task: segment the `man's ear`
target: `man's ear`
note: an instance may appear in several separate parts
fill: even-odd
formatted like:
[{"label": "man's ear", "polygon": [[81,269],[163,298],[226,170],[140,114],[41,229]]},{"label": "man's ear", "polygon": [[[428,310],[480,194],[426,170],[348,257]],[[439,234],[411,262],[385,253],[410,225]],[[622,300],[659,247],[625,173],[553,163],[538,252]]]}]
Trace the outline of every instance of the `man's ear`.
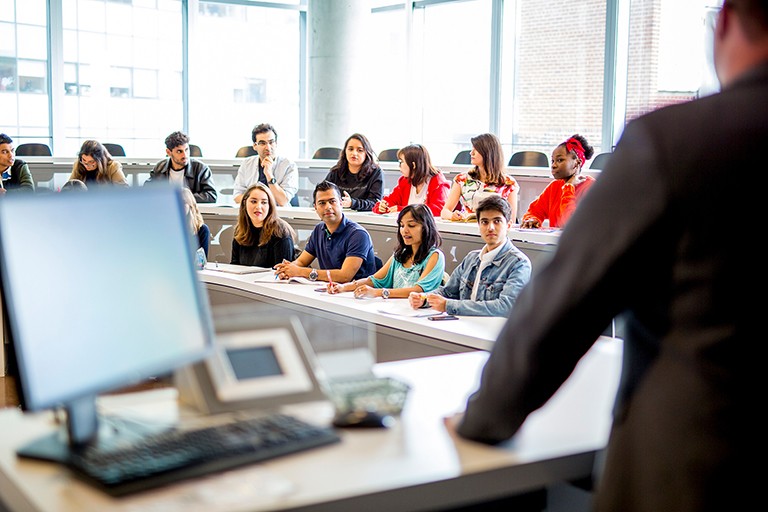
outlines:
[{"label": "man's ear", "polygon": [[725,33],[730,29],[731,19],[730,14],[730,10],[727,6],[723,6],[718,13],[718,14],[714,29],[714,34],[715,38],[721,40],[725,37]]}]

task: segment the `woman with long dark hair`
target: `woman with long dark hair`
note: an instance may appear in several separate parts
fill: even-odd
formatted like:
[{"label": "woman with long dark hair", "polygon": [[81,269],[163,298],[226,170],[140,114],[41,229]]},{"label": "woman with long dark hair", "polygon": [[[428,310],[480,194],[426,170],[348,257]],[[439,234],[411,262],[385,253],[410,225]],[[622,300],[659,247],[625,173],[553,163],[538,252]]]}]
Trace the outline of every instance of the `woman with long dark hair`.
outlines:
[{"label": "woman with long dark hair", "polygon": [[440,249],[441,239],[435,223],[434,217],[428,207],[422,204],[407,205],[398,216],[397,245],[393,254],[380,270],[371,276],[344,284],[329,283],[328,288],[329,293],[353,291],[356,297],[407,298],[411,292],[425,293],[437,289],[441,283],[444,275],[445,259]]},{"label": "woman with long dark hair", "polygon": [[374,205],[372,212],[382,214],[400,211],[409,204],[426,204],[435,216],[440,216],[451,184],[446,180],[441,171],[432,165],[429,153],[425,147],[419,144],[413,144],[400,149],[397,153],[401,174],[397,184],[390,194]]},{"label": "woman with long dark hair", "polygon": [[455,177],[440,217],[447,220],[463,221],[475,218],[475,209],[481,200],[493,193],[499,194],[508,201],[512,209],[513,220],[517,218],[517,209],[519,186],[514,178],[505,174],[504,169],[504,157],[501,145],[497,137],[489,132],[472,138],[471,163],[474,167],[468,173],[462,173]]},{"label": "woman with long dark hair", "polygon": [[363,134],[355,133],[347,139],[338,161],[330,170],[325,179],[337,185],[342,193],[342,207],[360,211],[370,211],[375,203],[382,198],[383,178],[382,171],[377,162],[376,156],[368,139]]}]

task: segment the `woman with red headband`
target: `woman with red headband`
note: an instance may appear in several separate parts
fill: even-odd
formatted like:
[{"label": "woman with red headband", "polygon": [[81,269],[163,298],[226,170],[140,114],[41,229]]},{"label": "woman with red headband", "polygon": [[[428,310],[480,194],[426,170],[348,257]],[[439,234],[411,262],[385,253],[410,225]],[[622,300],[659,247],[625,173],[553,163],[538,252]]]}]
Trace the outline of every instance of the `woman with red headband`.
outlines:
[{"label": "woman with red headband", "polygon": [[593,177],[580,175],[585,162],[593,156],[594,150],[583,136],[576,134],[571,137],[556,147],[552,154],[552,174],[555,179],[545,189],[530,205],[521,222],[521,228],[540,228],[545,219],[549,219],[549,226],[562,228],[575,209],[577,204],[595,181]]}]

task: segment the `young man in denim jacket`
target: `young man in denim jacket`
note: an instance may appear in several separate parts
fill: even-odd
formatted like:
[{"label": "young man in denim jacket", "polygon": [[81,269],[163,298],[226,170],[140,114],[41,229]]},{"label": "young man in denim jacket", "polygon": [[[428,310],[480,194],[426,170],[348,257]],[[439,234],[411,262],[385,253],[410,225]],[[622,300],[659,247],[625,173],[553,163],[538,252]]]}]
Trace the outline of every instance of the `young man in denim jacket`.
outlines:
[{"label": "young man in denim jacket", "polygon": [[482,200],[476,210],[478,224],[481,236],[486,245],[482,249],[470,252],[453,272],[448,282],[434,293],[426,294],[411,293],[409,299],[411,306],[417,308],[428,306],[439,311],[457,315],[490,316],[506,317],[511,310],[519,293],[529,280],[531,275],[531,263],[528,257],[512,244],[507,237],[507,232],[514,220],[509,203],[499,195],[494,194]]}]

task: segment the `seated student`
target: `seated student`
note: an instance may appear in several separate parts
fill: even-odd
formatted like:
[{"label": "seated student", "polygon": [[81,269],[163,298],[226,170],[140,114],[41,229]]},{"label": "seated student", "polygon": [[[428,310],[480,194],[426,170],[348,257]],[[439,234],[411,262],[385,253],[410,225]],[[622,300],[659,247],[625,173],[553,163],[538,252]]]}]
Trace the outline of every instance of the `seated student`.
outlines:
[{"label": "seated student", "polygon": [[433,167],[427,149],[419,144],[413,144],[400,149],[397,154],[402,175],[399,179],[397,184],[390,194],[374,205],[372,211],[381,214],[396,212],[401,210],[409,204],[426,204],[434,216],[439,216],[444,206],[450,185],[440,170]]},{"label": "seated student", "polygon": [[545,219],[549,219],[549,226],[562,228],[573,213],[577,204],[595,181],[593,177],[580,175],[584,162],[592,157],[594,150],[583,136],[576,134],[556,147],[552,154],[552,175],[555,179],[545,189],[530,205],[521,222],[521,228],[540,228]]},{"label": "seated student", "polygon": [[202,216],[198,208],[196,200],[190,190],[182,187],[181,191],[185,206],[185,211],[191,233],[196,237],[198,244],[198,248],[202,248],[207,258],[209,250],[210,232],[209,227],[205,224]]},{"label": "seated student", "polygon": [[336,184],[342,192],[342,207],[349,208],[359,211],[370,211],[375,203],[382,198],[383,174],[372,148],[367,138],[361,134],[356,133],[350,136],[346,141],[338,161],[330,170],[325,180]]},{"label": "seated student", "polygon": [[70,179],[61,186],[59,192],[83,192],[88,190],[87,185],[83,182],[77,179]]},{"label": "seated student", "polygon": [[298,191],[299,185],[299,174],[296,164],[288,159],[279,155],[277,151],[277,133],[274,127],[269,124],[263,123],[256,126],[252,131],[253,148],[258,154],[245,159],[238,169],[233,188],[234,202],[239,204],[246,189],[258,182],[267,185],[272,193],[278,206],[287,206]]},{"label": "seated student", "polygon": [[409,300],[412,307],[417,308],[429,306],[438,311],[459,315],[490,316],[506,317],[510,312],[521,290],[529,281],[531,274],[531,263],[528,257],[515,247],[507,237],[507,231],[512,225],[512,211],[507,200],[498,195],[492,195],[481,201],[476,210],[480,233],[485,243],[484,248],[469,253],[451,275],[447,283],[435,292],[427,295],[416,293],[409,294]]},{"label": "seated student", "polygon": [[[296,260],[280,263],[275,266],[276,274],[282,279],[298,276],[313,280],[328,280],[338,282],[346,282],[373,274],[376,270],[376,266],[372,241],[368,232],[358,224],[346,218],[342,213],[341,192],[333,182],[323,181],[315,187],[313,194],[313,203],[317,214],[322,220],[313,230],[302,253]],[[323,273],[309,267],[316,258]]]},{"label": "seated student", "polygon": [[10,193],[23,192],[35,192],[34,183],[27,163],[22,160],[15,158],[15,150],[12,139],[4,133],[0,133],[0,175],[2,175],[0,182],[0,196]]},{"label": "seated student", "polygon": [[237,223],[232,242],[231,263],[235,264],[270,268],[286,260],[292,260],[294,256],[294,231],[290,225],[279,217],[276,207],[276,202],[270,188],[262,183],[256,183],[247,189],[241,198]]},{"label": "seated student", "polygon": [[398,216],[397,244],[393,256],[373,275],[344,284],[329,283],[328,290],[330,294],[353,291],[356,298],[366,297],[404,298],[413,292],[430,292],[439,286],[443,278],[445,266],[445,258],[439,247],[441,240],[432,212],[424,204],[406,205]]},{"label": "seated student", "polygon": [[198,203],[215,203],[217,199],[217,193],[210,168],[200,160],[190,158],[189,137],[179,130],[170,134],[165,140],[167,158],[158,162],[150,173],[149,178],[145,181],[145,185],[154,182],[170,182],[190,189]]},{"label": "seated student", "polygon": [[472,138],[471,163],[475,167],[466,173],[462,173],[455,177],[440,217],[446,220],[463,221],[472,218],[475,214],[475,209],[482,199],[493,193],[499,194],[509,202],[512,213],[512,222],[516,222],[519,187],[515,179],[504,173],[504,157],[501,145],[497,137],[489,132]]},{"label": "seated student", "polygon": [[128,187],[129,185],[123,172],[121,163],[113,159],[107,149],[99,142],[95,140],[86,140],[82,145],[78,154],[78,158],[73,167],[69,180],[78,179],[88,186],[95,185],[114,185]]}]

